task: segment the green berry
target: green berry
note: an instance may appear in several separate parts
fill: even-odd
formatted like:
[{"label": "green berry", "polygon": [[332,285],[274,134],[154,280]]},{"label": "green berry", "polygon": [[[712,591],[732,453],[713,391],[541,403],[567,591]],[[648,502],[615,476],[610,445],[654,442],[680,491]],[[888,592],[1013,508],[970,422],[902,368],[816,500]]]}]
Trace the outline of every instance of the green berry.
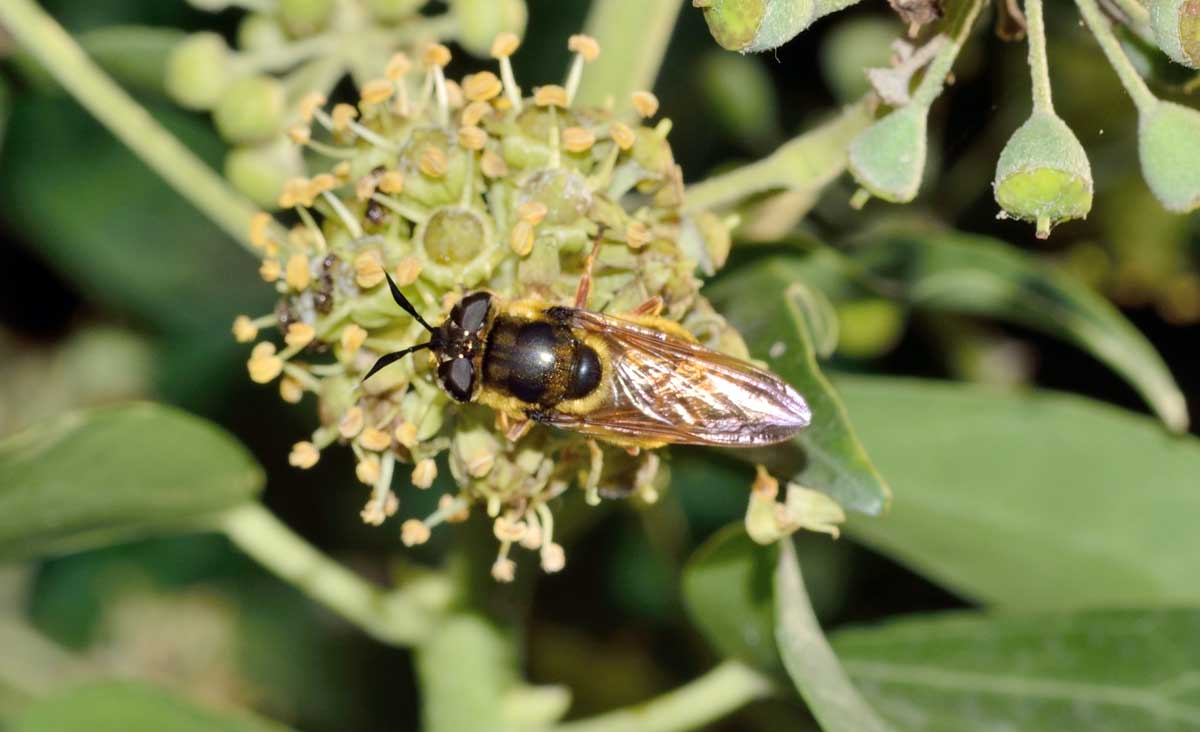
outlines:
[{"label": "green berry", "polygon": [[1200,68],[1200,0],[1150,0],[1151,21],[1156,42],[1160,49],[1176,62],[1192,68]]},{"label": "green berry", "polygon": [[222,37],[215,33],[203,32],[190,35],[174,47],[168,59],[164,82],[167,93],[180,104],[191,109],[210,109],[217,101],[227,86],[231,56],[229,48]]},{"label": "green berry", "polygon": [[277,19],[269,15],[255,13],[246,15],[239,24],[237,34],[237,40],[239,48],[245,51],[257,51],[274,49],[284,46],[288,41],[287,35]]},{"label": "green berry", "polygon": [[995,199],[1007,215],[1036,223],[1038,238],[1047,238],[1052,226],[1067,220],[1086,218],[1091,208],[1093,185],[1089,163],[1085,152],[1075,135],[1061,119],[1051,113],[1036,111],[1011,137],[1000,155],[994,181]]},{"label": "green berry", "polygon": [[280,133],[284,123],[286,96],[282,83],[272,77],[256,75],[243,78],[230,85],[214,109],[214,120],[219,133],[228,141],[240,144],[250,144],[264,142]]},{"label": "green berry", "polygon": [[901,306],[890,300],[879,298],[872,298],[841,303],[836,306],[838,333],[836,352],[841,356],[854,359],[866,359],[879,357],[890,351],[903,333],[905,313]]},{"label": "green berry", "polygon": [[224,164],[225,175],[235,187],[263,209],[270,210],[277,208],[277,202],[286,180],[303,174],[304,166],[298,148],[285,138],[281,137],[275,140],[259,146],[232,148],[227,155]]},{"label": "green berry", "polygon": [[927,108],[914,104],[910,104],[887,114],[852,140],[849,150],[849,168],[858,183],[872,195],[891,202],[904,203],[913,200],[918,192],[925,167],[926,149]]},{"label": "green berry", "polygon": [[898,37],[898,28],[895,21],[872,15],[847,17],[836,24],[823,39],[821,47],[821,66],[822,76],[838,100],[847,103],[860,98],[872,88],[864,70],[874,68],[889,68],[893,51],[891,45]]},{"label": "green berry", "polygon": [[1139,121],[1139,154],[1143,175],[1151,190],[1167,210],[1183,213],[1200,208],[1200,112],[1171,102],[1159,102],[1141,115]]},{"label": "green berry", "polygon": [[335,0],[278,0],[278,15],[284,27],[294,36],[306,36],[311,35],[321,30],[327,25],[333,14],[336,5]]},{"label": "green berry", "polygon": [[742,140],[753,146],[766,146],[775,135],[778,106],[773,85],[768,73],[760,60],[714,50],[706,54],[701,66],[701,80],[707,101],[716,121],[732,138]]},{"label": "green berry", "polygon": [[519,37],[523,35],[527,20],[528,13],[525,0],[451,0],[450,5],[451,11],[458,23],[458,43],[471,54],[482,57],[488,57],[493,40],[500,32],[512,32]]},{"label": "green berry", "polygon": [[417,13],[424,4],[426,0],[366,0],[367,9],[376,20],[386,23],[391,23],[403,20]]}]

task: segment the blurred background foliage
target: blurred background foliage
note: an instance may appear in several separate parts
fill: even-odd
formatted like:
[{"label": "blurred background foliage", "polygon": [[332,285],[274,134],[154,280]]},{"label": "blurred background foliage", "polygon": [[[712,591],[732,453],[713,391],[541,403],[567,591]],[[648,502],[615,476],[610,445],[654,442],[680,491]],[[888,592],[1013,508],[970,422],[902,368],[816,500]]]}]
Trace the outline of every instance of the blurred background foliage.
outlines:
[{"label": "blurred background foliage", "polygon": [[[906,640],[934,637],[909,626],[886,638],[837,629],[909,613],[998,605],[1019,609],[1195,602],[1195,546],[1177,537],[1192,530],[1196,496],[1149,506],[1136,499],[1172,459],[1181,459],[1171,490],[1196,483],[1188,463],[1161,444],[1158,428],[1139,424],[1144,462],[1132,463],[1127,476],[1057,476],[1107,449],[1130,451],[1122,414],[1100,419],[1074,402],[1030,405],[981,421],[980,416],[1011,409],[981,394],[879,394],[878,382],[855,384],[853,372],[949,378],[1009,386],[1038,385],[1148,412],[1132,387],[1034,316],[1008,318],[1010,325],[968,318],[971,306],[923,309],[877,295],[833,298],[840,339],[830,361],[864,443],[897,491],[894,514],[850,528],[854,541],[805,536],[796,543],[813,606],[870,696],[893,719],[909,717],[914,730],[961,718],[943,693],[917,702],[871,663],[882,645],[917,662],[972,669],[953,645],[1051,633],[1046,622],[963,619],[943,645]],[[249,258],[84,112],[36,64],[0,35],[0,434],[81,407],[149,397],[216,421],[232,431],[269,475],[263,501],[300,534],[367,577],[385,579],[411,563],[434,562],[449,537],[436,533],[431,544],[404,551],[394,531],[364,529],[349,454],[330,453],[313,471],[290,471],[287,448],[310,428],[308,417],[244,378],[243,352],[227,334],[237,313],[267,311],[272,302]],[[959,231],[1007,242],[1115,302],[1163,358],[1193,405],[1200,404],[1200,216],[1164,213],[1137,173],[1134,109],[1075,15],[1049,8],[1051,71],[1058,109],[1089,151],[1095,176],[1095,211],[1086,221],[1065,224],[1046,242],[1024,223],[998,220],[989,182],[1003,142],[1028,114],[1025,45],[999,40],[984,23],[954,69],[954,83],[932,113],[927,179],[916,202],[903,208],[877,203],[855,212],[849,205],[854,183],[843,177],[818,196],[766,193],[740,207],[739,245],[727,280],[743,277],[756,262],[810,246],[806,242],[881,241],[882,231]],[[0,570],[0,637],[22,617],[80,661],[155,682],[215,708],[240,706],[308,731],[413,729],[421,712],[409,654],[368,638],[243,557],[223,538],[207,535],[145,540]],[[700,450],[676,450],[671,491],[659,505],[642,513],[620,505],[594,512],[578,527],[568,572],[539,578],[530,599],[522,660],[531,682],[570,686],[579,717],[645,699],[695,677],[715,656],[689,620],[681,585],[686,558],[704,540],[745,512],[745,490],[754,472],[744,464]],[[863,3],[818,24],[797,39],[766,55],[739,56],[714,45],[700,13],[685,7],[674,30],[655,90],[674,124],[670,141],[690,183],[766,154],[867,90],[862,68],[888,64],[888,42],[904,29],[884,3]],[[212,15],[160,0],[44,0],[43,5],[170,130],[218,167],[225,150],[205,115],[180,110],[164,97],[160,69],[168,49],[182,31],[212,30],[230,37],[240,16],[234,10]],[[521,54],[513,60],[521,77],[567,67],[568,55],[562,40],[582,27],[588,5],[582,0],[529,0],[529,24]],[[1026,512],[1001,520],[1011,492],[1031,493],[1018,504],[1078,517],[1089,557],[1062,557],[1062,546],[1036,541],[1059,528]],[[813,728],[799,701],[762,701],[745,708],[721,729],[772,730]],[[979,556],[943,565],[941,533],[1005,535],[1010,542],[978,547]],[[722,282],[714,287],[725,311],[769,319],[771,306],[746,297],[753,289]],[[1147,50],[1136,61],[1177,99],[1192,78]],[[1171,644],[1195,648],[1196,616],[1182,610],[1155,626]],[[1026,710],[1039,729],[1071,728],[1070,709]],[[1030,459],[1030,473],[993,456],[1025,453],[1038,435],[1046,436],[1047,455]],[[1150,578],[1135,556],[1160,540],[1161,576]],[[957,505],[944,500],[982,472],[993,482]],[[0,720],[28,699],[0,683]],[[1058,635],[1063,664],[1096,651]],[[57,651],[29,647],[21,657],[33,668]],[[121,36],[123,25],[159,28],[161,35]],[[56,718],[30,716],[22,729],[52,729]],[[929,403],[945,399],[942,421],[927,420]],[[1121,627],[1119,613],[1100,616],[1095,627]],[[1059,467],[1064,435],[1077,453]],[[480,67],[479,61],[456,57],[461,72]],[[1046,495],[1047,486],[1072,487],[1063,497]],[[1051,415],[1035,423],[1026,407]]]}]

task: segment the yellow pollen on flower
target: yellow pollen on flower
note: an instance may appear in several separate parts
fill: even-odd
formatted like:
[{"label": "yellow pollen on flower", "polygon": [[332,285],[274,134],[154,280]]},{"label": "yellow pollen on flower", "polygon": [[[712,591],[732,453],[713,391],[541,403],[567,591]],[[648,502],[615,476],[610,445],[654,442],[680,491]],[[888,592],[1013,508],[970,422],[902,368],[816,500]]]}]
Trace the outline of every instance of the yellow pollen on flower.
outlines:
[{"label": "yellow pollen on flower", "polygon": [[365,252],[358,255],[354,261],[356,275],[355,279],[360,288],[371,289],[385,280],[385,272],[379,260],[379,255],[375,252]]},{"label": "yellow pollen on flower", "polygon": [[361,482],[368,485],[372,485],[379,479],[381,470],[379,459],[373,455],[368,455],[357,463],[355,471],[357,479]]},{"label": "yellow pollen on flower", "polygon": [[373,427],[367,427],[361,433],[359,439],[362,446],[369,450],[381,452],[389,448],[391,444],[391,437],[387,431],[378,429]]},{"label": "yellow pollen on flower", "polygon": [[304,391],[301,382],[296,379],[286,375],[280,381],[280,396],[283,401],[292,404],[298,403],[302,400]]},{"label": "yellow pollen on flower", "polygon": [[252,341],[258,336],[258,328],[248,316],[243,315],[239,315],[235,320],[232,327],[232,332],[235,336],[235,340],[240,343],[247,343]]},{"label": "yellow pollen on flower", "polygon": [[392,195],[401,193],[404,188],[404,174],[397,170],[389,170],[384,172],[379,176],[378,187],[380,191],[386,194]]},{"label": "yellow pollen on flower", "polygon": [[408,547],[412,547],[426,543],[430,537],[431,533],[430,529],[422,522],[416,519],[409,519],[402,524],[401,531],[401,539],[403,544]]},{"label": "yellow pollen on flower", "polygon": [[385,76],[392,81],[399,81],[411,70],[412,64],[408,56],[402,52],[397,52],[390,59],[385,68]]},{"label": "yellow pollen on flower", "polygon": [[632,95],[632,103],[636,112],[643,118],[648,118],[653,116],[657,113],[659,106],[659,102],[656,96],[652,93],[648,91],[635,91]]},{"label": "yellow pollen on flower", "polygon": [[421,260],[417,256],[410,255],[403,258],[397,265],[394,271],[394,275],[397,285],[401,287],[405,287],[414,283],[418,279],[423,267]]},{"label": "yellow pollen on flower", "polygon": [[311,280],[311,275],[309,265],[309,261],[304,255],[298,254],[294,254],[289,259],[286,266],[286,283],[293,289],[299,291],[304,290],[309,284]]},{"label": "yellow pollen on flower", "polygon": [[462,507],[458,510],[453,512],[450,509],[455,505],[455,498],[447,494],[440,497],[438,504],[438,510],[444,513],[446,522],[449,523],[460,523],[465,521],[469,518],[470,512],[469,505],[464,503]]},{"label": "yellow pollen on flower", "polygon": [[262,279],[268,283],[277,281],[282,273],[282,268],[278,259],[264,259],[259,269],[259,274]]},{"label": "yellow pollen on flower", "polygon": [[463,148],[474,151],[482,150],[485,146],[488,138],[487,133],[482,129],[476,126],[464,126],[459,128],[457,135],[458,142]]},{"label": "yellow pollen on flower", "polygon": [[508,172],[508,166],[502,158],[491,150],[487,150],[483,154],[480,161],[480,169],[486,177],[494,179],[504,177]]},{"label": "yellow pollen on flower", "polygon": [[289,324],[285,338],[285,342],[289,347],[296,348],[302,348],[306,346],[314,340],[316,335],[316,330],[310,324],[299,322]]},{"label": "yellow pollen on flower", "polygon": [[461,86],[455,81],[451,79],[446,79],[445,85],[447,96],[447,104],[450,109],[460,109],[464,104],[464,94]]},{"label": "yellow pollen on flower", "polygon": [[541,564],[544,571],[548,573],[555,573],[561,571],[565,566],[565,551],[561,545],[553,542],[543,545],[540,551]]},{"label": "yellow pollen on flower", "polygon": [[327,103],[326,97],[318,91],[310,91],[301,98],[298,103],[298,112],[302,120],[307,123],[311,121],[316,111]]},{"label": "yellow pollen on flower", "polygon": [[340,342],[343,352],[346,356],[350,356],[356,353],[363,344],[368,334],[366,330],[356,324],[351,324],[342,331]]},{"label": "yellow pollen on flower", "polygon": [[517,208],[517,215],[520,220],[526,221],[535,226],[541,223],[544,219],[548,212],[547,206],[543,203],[539,201],[528,201]]},{"label": "yellow pollen on flower", "polygon": [[438,474],[436,463],[432,458],[424,458],[417,463],[412,472],[411,479],[413,485],[419,489],[427,489],[431,487]]},{"label": "yellow pollen on flower", "polygon": [[613,140],[621,150],[628,150],[633,147],[636,141],[636,137],[633,131],[625,124],[615,120],[610,126],[610,135]]},{"label": "yellow pollen on flower", "polygon": [[573,52],[577,53],[585,59],[589,63],[596,60],[600,53],[600,47],[595,38],[584,34],[574,34],[569,37],[568,42],[568,49]]},{"label": "yellow pollen on flower", "polygon": [[302,469],[308,469],[314,466],[319,460],[320,455],[319,451],[313,443],[308,441],[302,441],[294,444],[288,458],[289,464],[294,467]]},{"label": "yellow pollen on flower", "polygon": [[421,59],[422,63],[429,67],[435,66],[444,68],[451,61],[451,52],[446,46],[439,43],[429,43],[421,50]]},{"label": "yellow pollen on flower", "polygon": [[626,226],[625,240],[628,246],[633,249],[640,249],[650,242],[652,238],[651,233],[644,223],[637,221],[632,221]]},{"label": "yellow pollen on flower", "polygon": [[247,363],[248,372],[252,381],[262,384],[267,384],[279,375],[283,367],[283,360],[276,355],[276,348],[274,344],[269,342],[261,342],[255,346]]},{"label": "yellow pollen on flower", "polygon": [[562,86],[550,84],[540,87],[535,90],[534,97],[534,103],[540,107],[548,107],[553,106],[565,109],[568,105],[568,99],[566,91]]},{"label": "yellow pollen on flower", "polygon": [[481,120],[492,112],[492,106],[486,102],[471,102],[462,110],[461,119],[463,126],[477,126]]},{"label": "yellow pollen on flower", "polygon": [[354,106],[344,103],[338,103],[332,110],[331,114],[333,129],[338,132],[344,132],[349,128],[350,122],[358,117],[358,111]]},{"label": "yellow pollen on flower", "polygon": [[445,154],[441,149],[433,145],[426,145],[422,150],[420,155],[418,167],[423,174],[429,177],[436,178],[441,178],[446,174],[447,168],[447,162]]},{"label": "yellow pollen on flower", "polygon": [[360,201],[366,201],[375,193],[378,182],[377,178],[373,175],[366,175],[355,181],[355,190],[356,198]]},{"label": "yellow pollen on flower", "polygon": [[417,444],[417,429],[415,425],[410,422],[405,421],[400,423],[395,429],[393,435],[397,443],[407,448],[411,448]]},{"label": "yellow pollen on flower", "polygon": [[516,565],[513,560],[506,558],[498,558],[494,563],[491,570],[491,574],[496,581],[506,583],[511,583],[515,578]]},{"label": "yellow pollen on flower", "polygon": [[307,145],[311,140],[311,129],[308,125],[302,124],[295,124],[288,128],[287,133],[292,142],[298,145]]},{"label": "yellow pollen on flower", "polygon": [[568,127],[563,130],[561,136],[562,147],[569,152],[576,153],[586,152],[595,144],[595,135],[589,130],[579,127]]},{"label": "yellow pollen on flower", "polygon": [[480,478],[486,476],[494,466],[495,462],[495,455],[490,452],[484,451],[480,451],[469,459],[466,466],[469,474],[474,477]]},{"label": "yellow pollen on flower", "polygon": [[342,161],[333,167],[331,171],[333,176],[340,182],[344,182],[349,180],[352,169],[349,161]]},{"label": "yellow pollen on flower", "polygon": [[543,542],[543,536],[542,531],[539,525],[531,522],[528,526],[525,536],[523,536],[519,543],[523,547],[530,550],[536,550],[540,548]]},{"label": "yellow pollen on flower", "polygon": [[311,179],[307,192],[309,199],[314,199],[318,196],[327,191],[333,190],[337,185],[337,180],[331,173],[321,173]]},{"label": "yellow pollen on flower", "polygon": [[515,521],[504,516],[495,519],[493,526],[493,532],[496,538],[503,542],[519,542],[524,536],[528,528],[527,524],[522,521]]},{"label": "yellow pollen on flower", "polygon": [[532,252],[534,241],[534,225],[527,220],[522,219],[515,224],[512,230],[510,238],[510,246],[513,252],[520,256],[524,257]]},{"label": "yellow pollen on flower", "polygon": [[350,440],[357,436],[362,430],[364,423],[364,414],[362,408],[357,406],[353,406],[348,409],[338,422],[338,433],[345,439]]},{"label": "yellow pollen on flower", "polygon": [[779,483],[767,470],[764,465],[757,465],[755,478],[751,486],[751,492],[757,496],[774,500],[778,494]]},{"label": "yellow pollen on flower", "polygon": [[286,180],[281,191],[278,203],[281,208],[290,208],[299,205],[311,205],[312,201],[308,194],[309,182],[307,178],[303,177],[294,177]]},{"label": "yellow pollen on flower", "polygon": [[394,82],[388,78],[370,80],[364,83],[360,90],[360,97],[363,102],[367,104],[379,104],[385,102],[393,96],[394,92]]},{"label": "yellow pollen on flower", "polygon": [[249,230],[249,238],[252,245],[260,249],[265,249],[271,243],[269,237],[270,226],[273,222],[273,216],[266,212],[257,212],[251,219]]},{"label": "yellow pollen on flower", "polygon": [[494,73],[488,71],[483,71],[463,77],[462,90],[466,99],[472,102],[486,102],[500,95],[504,89],[500,80]]},{"label": "yellow pollen on flower", "polygon": [[490,55],[495,59],[507,58],[516,52],[520,44],[520,40],[513,32],[501,32],[495,37],[490,50]]}]

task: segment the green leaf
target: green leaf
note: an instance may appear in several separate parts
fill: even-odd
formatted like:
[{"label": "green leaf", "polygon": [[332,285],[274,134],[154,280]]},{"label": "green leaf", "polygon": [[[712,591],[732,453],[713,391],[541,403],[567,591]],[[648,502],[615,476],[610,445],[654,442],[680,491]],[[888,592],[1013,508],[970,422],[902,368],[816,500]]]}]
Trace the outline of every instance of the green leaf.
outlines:
[{"label": "green leaf", "polygon": [[33,704],[11,724],[10,732],[73,732],[81,729],[90,732],[248,732],[284,732],[284,727],[250,716],[211,712],[179,699],[149,685],[127,682],[109,682],[80,687],[49,696]]},{"label": "green leaf", "polygon": [[962,234],[896,230],[874,233],[868,243],[849,254],[874,289],[907,301],[917,308],[988,316],[1015,323],[1057,336],[1086,350],[1129,381],[1173,430],[1186,431],[1188,420],[1185,398],[1152,345],[1109,303],[1093,291],[1002,242],[985,237]]},{"label": "green leaf", "polygon": [[763,671],[780,674],[783,669],[774,640],[774,601],[773,574],[779,553],[776,546],[763,546],[752,542],[741,523],[726,527],[707,540],[692,556],[684,570],[682,588],[685,605],[694,623],[708,641],[722,656],[740,660]]},{"label": "green leaf", "polygon": [[506,693],[513,690],[517,683],[516,660],[509,635],[489,620],[477,614],[459,613],[445,618],[417,649],[416,670],[421,683],[423,728],[426,732],[489,732],[506,726],[501,719]]},{"label": "green leaf", "polygon": [[777,624],[775,634],[784,666],[824,732],[889,732],[892,728],[882,721],[854,687],[821,630],[808,599],[795,550],[790,540],[780,541],[779,558],[774,577]]},{"label": "green leaf", "polygon": [[804,395],[813,412],[813,423],[791,442],[763,450],[741,450],[731,453],[740,458],[763,463],[777,475],[785,476],[805,486],[826,492],[846,508],[873,515],[884,511],[890,499],[890,489],[872,464],[854,432],[838,394],[819,369],[809,331],[807,288],[803,283],[803,271],[794,261],[773,259],[727,275],[705,292],[721,312],[739,329],[755,357],[765,358],[770,368],[791,383]]},{"label": "green leaf", "polygon": [[1200,668],[1200,611],[1193,609],[1135,610],[993,617],[964,613],[903,620],[874,628],[844,631],[833,635],[833,645],[852,679],[882,714],[904,728],[929,732],[960,732],[964,730],[1020,730],[1024,732],[1167,730],[1200,730],[1200,707],[1196,692]]},{"label": "green leaf", "polygon": [[[163,331],[196,333],[218,324],[223,331],[238,313],[269,313],[273,294],[257,277],[253,260],[231,244],[225,236],[67,99],[25,96],[14,107],[5,154],[5,175],[0,178],[0,213],[29,246],[99,303]],[[216,159],[220,151],[212,132],[200,121],[177,111],[159,110],[162,117],[188,146]]]},{"label": "green leaf", "polygon": [[1169,435],[1155,421],[1082,398],[1048,392],[1014,393],[974,386],[887,378],[839,377],[836,382],[871,454],[896,487],[899,498],[886,518],[851,520],[847,528],[853,535],[961,594],[986,603],[1015,608],[1065,608],[1200,603],[1195,559],[1200,553],[1200,535],[1194,524],[1200,512],[1200,440]]},{"label": "green leaf", "polygon": [[0,560],[66,552],[174,528],[254,498],[265,480],[259,466],[240,444],[216,427],[180,411],[159,405],[136,404],[68,414],[0,441]]}]

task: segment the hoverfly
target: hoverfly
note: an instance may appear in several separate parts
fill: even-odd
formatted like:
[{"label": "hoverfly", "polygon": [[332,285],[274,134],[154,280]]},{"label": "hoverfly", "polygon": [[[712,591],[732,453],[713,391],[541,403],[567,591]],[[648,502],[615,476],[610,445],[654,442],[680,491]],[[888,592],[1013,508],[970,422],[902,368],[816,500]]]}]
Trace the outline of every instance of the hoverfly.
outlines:
[{"label": "hoverfly", "polygon": [[654,448],[668,443],[744,447],[766,445],[787,440],[810,423],[811,413],[803,397],[781,378],[742,360],[705,348],[677,323],[653,316],[635,315],[618,317],[583,309],[591,276],[587,267],[574,308],[527,300],[505,302],[482,290],[466,294],[439,327],[430,326],[387,276],[395,302],[432,334],[427,342],[380,357],[363,380],[411,352],[427,349],[433,354],[441,387],[456,401],[482,403],[520,424],[535,422],[570,430],[628,448]]}]

